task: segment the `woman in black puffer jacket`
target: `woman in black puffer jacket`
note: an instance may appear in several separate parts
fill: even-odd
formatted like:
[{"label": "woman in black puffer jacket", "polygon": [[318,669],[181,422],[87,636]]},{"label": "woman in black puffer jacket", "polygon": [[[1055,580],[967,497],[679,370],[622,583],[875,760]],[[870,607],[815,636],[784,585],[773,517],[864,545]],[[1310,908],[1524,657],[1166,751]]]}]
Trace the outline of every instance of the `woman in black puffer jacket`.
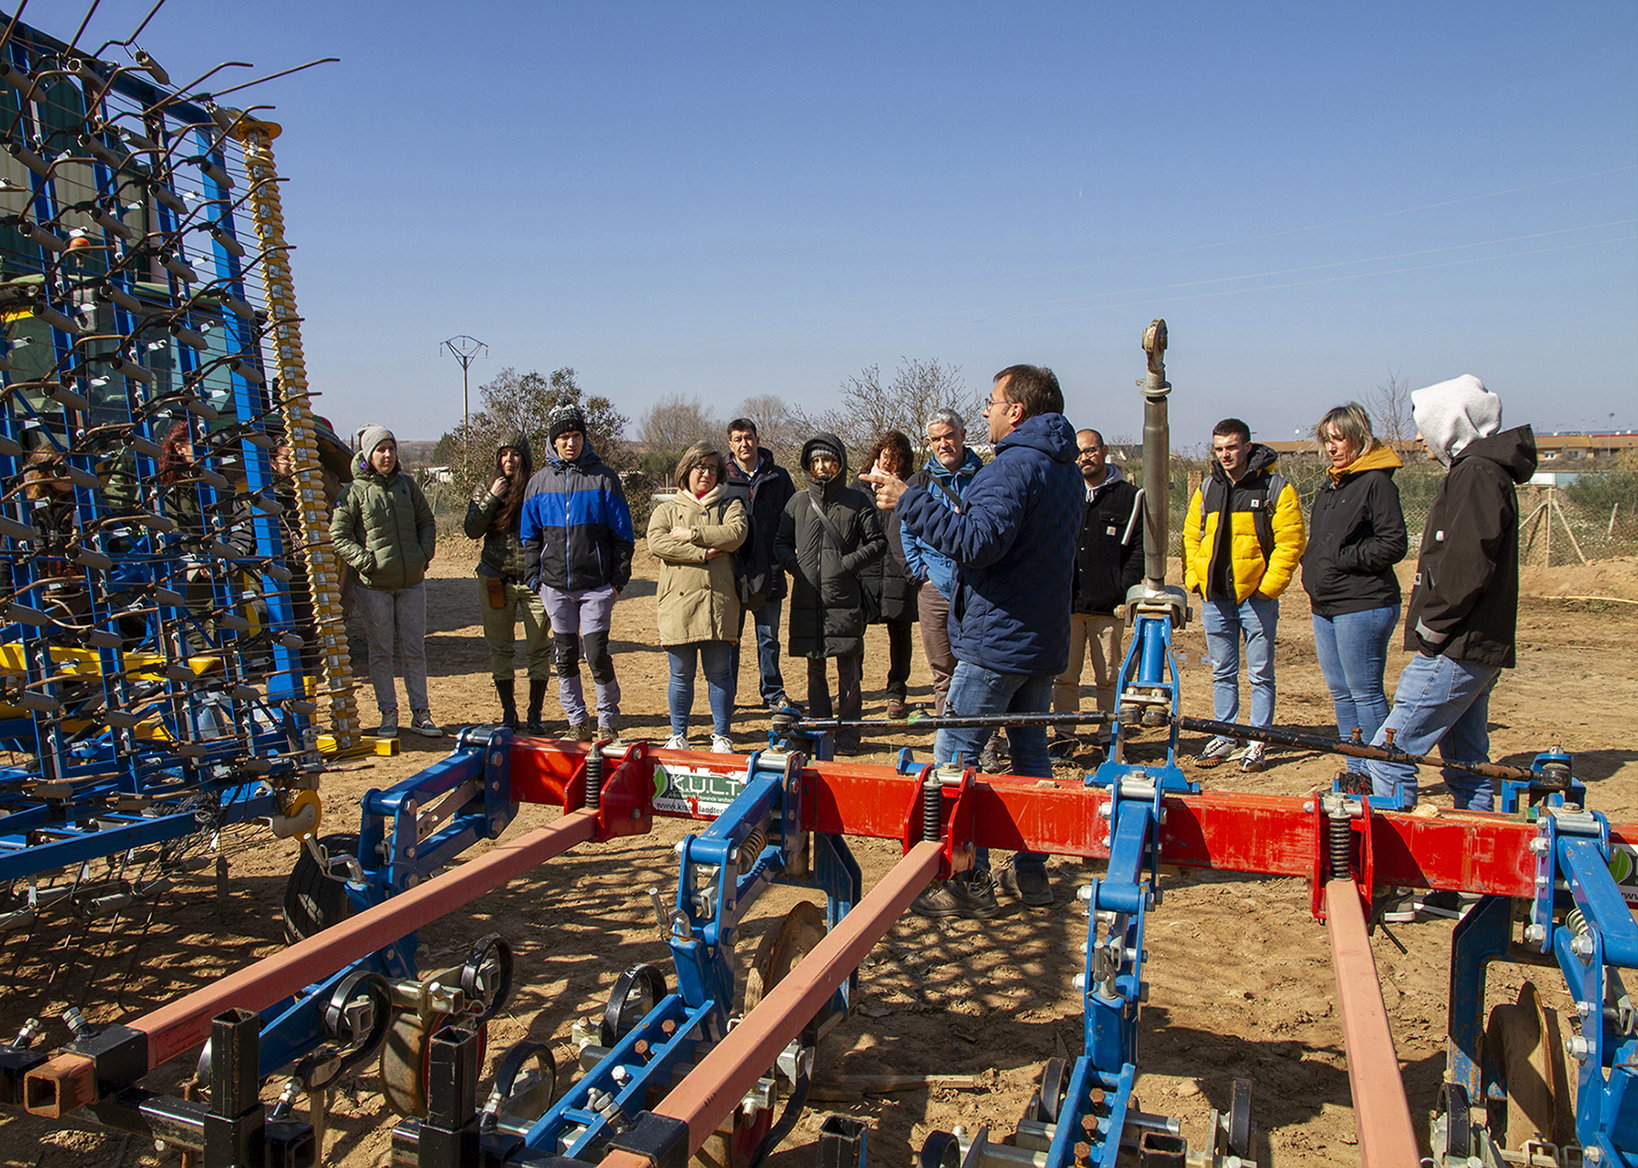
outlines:
[{"label": "woman in black puffer jacket", "polygon": [[[774,545],[780,565],[791,575],[790,612],[788,621],[789,653],[808,659],[808,714],[822,719],[833,716],[825,659],[836,658],[838,683],[837,716],[844,720],[858,720],[862,711],[861,679],[866,615],[861,575],[888,550],[876,509],[864,493],[846,485],[846,450],[837,436],[821,432],[803,446],[803,463],[810,485],[787,502]],[[857,730],[838,733],[835,745],[839,753],[856,753],[860,745]]]},{"label": "woman in black puffer jacket", "polygon": [[484,541],[476,571],[483,632],[490,656],[492,677],[502,706],[502,720],[507,729],[519,729],[513,669],[515,623],[521,615],[525,630],[530,688],[526,728],[530,734],[545,734],[542,708],[552,670],[552,646],[550,626],[540,596],[525,583],[524,551],[519,532],[524,491],[533,471],[531,446],[526,435],[515,434],[496,450],[493,479],[477,489],[463,524],[467,537]]},{"label": "woman in black puffer jacket", "polygon": [[[899,517],[895,511],[877,512],[888,544],[888,552],[860,577],[874,599],[877,613],[872,623],[885,624],[889,639],[889,665],[885,688],[888,698],[886,714],[891,719],[908,715],[907,688],[912,656],[912,628],[918,617],[916,587],[909,579],[900,534]],[[868,471],[887,472],[907,480],[914,471],[913,454],[907,437],[898,430],[886,431],[866,456],[863,464]],[[854,484],[874,506],[875,486],[860,477]]]},{"label": "woman in black puffer jacket", "polygon": [[[1357,729],[1368,744],[1389,713],[1383,682],[1387,645],[1400,616],[1401,594],[1394,566],[1407,555],[1408,539],[1393,472],[1404,464],[1389,446],[1374,439],[1368,414],[1356,402],[1330,410],[1315,428],[1315,437],[1332,464],[1312,506],[1302,568],[1303,587],[1310,596],[1317,654],[1336,712],[1339,738],[1351,738]],[[1350,759],[1343,786],[1356,793],[1370,790],[1364,760]]]}]

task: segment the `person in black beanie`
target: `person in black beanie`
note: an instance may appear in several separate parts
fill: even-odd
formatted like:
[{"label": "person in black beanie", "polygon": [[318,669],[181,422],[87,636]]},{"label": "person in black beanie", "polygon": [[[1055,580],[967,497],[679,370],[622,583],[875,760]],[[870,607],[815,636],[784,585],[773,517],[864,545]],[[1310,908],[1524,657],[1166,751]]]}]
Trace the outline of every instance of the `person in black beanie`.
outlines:
[{"label": "person in black beanie", "polygon": [[[804,445],[802,457],[810,482],[808,489],[795,494],[786,504],[775,543],[776,558],[792,579],[788,630],[790,655],[808,659],[808,714],[819,719],[833,716],[826,660],[836,658],[838,687],[836,717],[856,721],[862,713],[862,674],[867,594],[860,574],[888,551],[877,510],[863,492],[846,485],[846,450],[837,436],[821,432]],[[837,733],[834,747],[840,754],[856,754],[861,743],[857,729]]]},{"label": "person in black beanie", "polygon": [[[600,460],[586,437],[586,419],[577,405],[567,402],[550,412],[548,425],[551,448],[544,466],[528,481],[520,527],[527,581],[538,590],[551,623],[559,682],[559,696],[569,723],[569,737],[583,741],[618,737],[620,692],[608,643],[613,604],[630,580],[634,545],[633,520],[617,473]],[[582,648],[596,689],[596,722],[591,721],[578,671]]]}]

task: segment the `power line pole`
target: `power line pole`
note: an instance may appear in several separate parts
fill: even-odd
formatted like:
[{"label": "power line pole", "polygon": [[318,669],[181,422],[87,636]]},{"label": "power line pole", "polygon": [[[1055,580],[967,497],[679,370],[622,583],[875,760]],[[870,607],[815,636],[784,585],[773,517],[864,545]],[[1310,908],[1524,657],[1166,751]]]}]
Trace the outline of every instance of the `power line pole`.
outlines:
[{"label": "power line pole", "polygon": [[442,342],[442,347],[448,350],[461,365],[463,376],[463,427],[462,432],[463,454],[463,473],[469,469],[469,406],[468,373],[471,363],[480,356],[487,353],[487,345],[473,337],[463,334]]}]

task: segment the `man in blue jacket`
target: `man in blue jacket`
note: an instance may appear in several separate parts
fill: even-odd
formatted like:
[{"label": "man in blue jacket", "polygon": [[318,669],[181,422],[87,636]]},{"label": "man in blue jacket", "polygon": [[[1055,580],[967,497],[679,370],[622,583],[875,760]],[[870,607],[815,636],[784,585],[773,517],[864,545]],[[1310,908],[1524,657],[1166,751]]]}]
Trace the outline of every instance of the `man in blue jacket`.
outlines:
[{"label": "man in blue jacket", "polygon": [[[949,625],[956,666],[945,707],[946,716],[1049,712],[1055,680],[1067,665],[1074,558],[1084,493],[1076,466],[1077,449],[1057,377],[1047,368],[1016,364],[998,373],[984,412],[996,458],[973,478],[957,511],[942,504],[926,489],[884,474],[866,476],[879,485],[878,506],[897,508],[904,529],[956,563],[956,582]],[[981,850],[975,872],[922,893],[913,906],[925,916],[956,915],[984,919],[999,913],[985,854]],[[1042,907],[1054,902],[1043,854],[1021,852],[1001,879],[1028,905]],[[1008,729],[1014,774],[1051,776],[1044,726]],[[988,732],[984,729],[940,729],[935,742],[935,762],[977,761]]]},{"label": "man in blue jacket", "polygon": [[[585,741],[618,737],[620,692],[608,643],[613,605],[630,580],[634,542],[632,518],[618,475],[599,459],[586,437],[586,420],[577,405],[565,402],[552,411],[547,422],[550,450],[544,465],[527,483],[520,523],[526,579],[539,591],[552,628],[560,698],[569,726],[569,738]],[[586,706],[579,670],[582,649],[595,685],[596,722]]]},{"label": "man in blue jacket", "polygon": [[[950,557],[931,547],[900,524],[907,572],[919,586],[918,604],[924,649],[933,677],[935,714],[942,714],[957,661],[951,647],[949,624],[950,603],[955,591],[956,564]],[[984,463],[966,443],[966,422],[955,410],[942,409],[935,411],[926,424],[926,433],[931,454],[925,467],[912,476],[908,483],[923,487],[936,501],[955,511],[971,482]]]}]

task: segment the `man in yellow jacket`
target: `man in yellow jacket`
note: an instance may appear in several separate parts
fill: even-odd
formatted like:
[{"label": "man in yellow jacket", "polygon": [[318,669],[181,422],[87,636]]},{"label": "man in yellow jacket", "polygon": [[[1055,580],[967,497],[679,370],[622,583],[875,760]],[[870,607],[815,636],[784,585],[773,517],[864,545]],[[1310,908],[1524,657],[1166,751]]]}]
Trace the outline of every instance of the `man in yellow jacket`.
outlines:
[{"label": "man in yellow jacket", "polygon": [[[1288,587],[1305,548],[1305,530],[1296,489],[1278,473],[1276,454],[1267,446],[1251,443],[1249,426],[1239,418],[1227,418],[1213,427],[1213,470],[1192,497],[1184,524],[1184,586],[1202,597],[1202,620],[1212,664],[1214,717],[1221,721],[1237,721],[1239,709],[1238,679],[1240,647],[1244,641],[1252,697],[1250,725],[1271,726],[1275,701],[1274,645],[1279,611],[1278,597]],[[1214,737],[1194,761],[1204,769],[1237,760],[1245,772],[1263,771],[1265,744]]]}]

